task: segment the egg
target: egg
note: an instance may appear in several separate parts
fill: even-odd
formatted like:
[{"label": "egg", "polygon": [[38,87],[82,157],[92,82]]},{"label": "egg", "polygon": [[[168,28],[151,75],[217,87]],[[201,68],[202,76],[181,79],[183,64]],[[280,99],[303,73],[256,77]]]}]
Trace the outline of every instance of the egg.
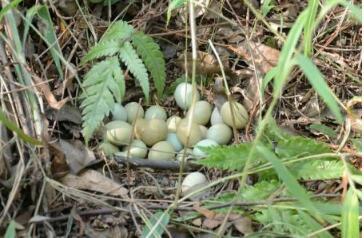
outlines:
[{"label": "egg", "polygon": [[181,109],[185,110],[189,108],[191,106],[193,97],[193,93],[196,93],[196,101],[198,101],[200,97],[199,93],[198,93],[197,89],[193,90],[193,88],[192,84],[186,83],[180,83],[176,88],[174,93],[174,97],[177,104]]},{"label": "egg", "polygon": [[182,119],[177,128],[177,136],[178,138],[184,146],[188,147],[192,147],[193,146],[199,141],[202,139],[202,133],[200,128],[198,124],[193,121],[191,122],[191,126],[190,135],[188,135],[188,120],[186,119]]},{"label": "egg", "polygon": [[212,112],[210,121],[211,125],[219,124],[224,123],[224,122],[220,113],[217,107],[215,107]]},{"label": "egg", "polygon": [[115,103],[114,106],[113,110],[111,111],[112,115],[112,120],[127,121],[127,111],[121,104]]},{"label": "egg", "polygon": [[193,153],[193,155],[198,159],[206,157],[207,155],[201,148],[207,147],[218,146],[218,143],[213,140],[209,139],[205,139],[200,141],[194,146]]},{"label": "egg", "polygon": [[133,124],[137,118],[143,118],[144,116],[144,110],[142,107],[142,106],[135,102],[131,102],[127,104],[126,104],[125,108],[127,112],[127,121],[131,124]]},{"label": "egg", "polygon": [[247,123],[248,119],[248,114],[246,110],[243,105],[237,102],[232,102],[232,108],[234,113],[231,112],[230,104],[227,100],[223,105],[220,112],[224,123],[232,127],[234,127],[233,122],[233,114],[234,116],[236,129],[241,129],[245,127]]},{"label": "egg", "polygon": [[168,132],[171,133],[175,133],[177,129],[177,127],[179,123],[182,119],[178,116],[172,116],[168,118],[167,121]]},{"label": "egg", "polygon": [[183,147],[182,143],[179,140],[176,134],[177,133],[168,133],[167,137],[167,141],[173,146],[176,152],[180,151]]},{"label": "egg", "polygon": [[212,126],[207,130],[207,138],[215,141],[219,144],[221,145],[225,145],[229,143],[232,137],[232,131],[230,127],[225,124],[216,124]]},{"label": "egg", "polygon": [[[179,151],[176,157],[176,160],[180,161],[181,163],[183,158],[184,153],[184,149],[183,149]],[[193,152],[193,150],[189,148],[186,148],[186,156],[187,160],[191,159]]]},{"label": "egg", "polygon": [[[209,121],[211,116],[212,110],[212,106],[206,101],[200,100],[202,101],[197,101],[195,106],[194,109],[192,117],[195,122],[200,125],[206,125]],[[191,108],[188,112],[186,117],[190,117],[188,116],[192,113]]]},{"label": "egg", "polygon": [[105,126],[106,131],[105,132],[105,139],[109,142],[113,144],[119,145],[123,145],[128,144],[132,136],[132,131],[133,129],[131,125],[126,122],[122,121],[114,121],[107,123]]},{"label": "egg", "polygon": [[192,172],[185,177],[182,183],[182,188],[181,186],[182,194],[185,196],[193,192],[202,187],[207,183],[207,179],[204,174],[203,174],[199,172]]},{"label": "egg", "polygon": [[152,146],[148,155],[148,159],[153,160],[174,160],[175,156],[175,151],[173,147],[169,142],[165,141],[161,141]]},{"label": "egg", "polygon": [[145,119],[149,120],[152,119],[157,119],[166,120],[167,118],[167,114],[165,110],[165,109],[160,106],[156,105],[155,105],[148,108],[145,113]]},{"label": "egg", "polygon": [[118,152],[119,152],[119,151],[118,147],[110,143],[105,141],[106,142],[104,142],[99,145],[99,149],[102,150],[105,155],[108,156],[112,155]]},{"label": "egg", "polygon": [[130,146],[126,146],[123,150],[126,154],[127,155],[129,149],[129,155],[130,157],[141,158],[145,158],[148,152],[148,149],[144,142],[140,140],[133,140]]},{"label": "egg", "polygon": [[166,122],[162,120],[158,119],[152,119],[148,121],[144,121],[140,120],[140,125],[138,125],[138,135],[139,133],[141,139],[146,145],[151,146],[160,141],[166,140],[167,136],[168,130]]},{"label": "egg", "polygon": [[206,139],[207,135],[207,131],[208,131],[207,127],[203,126],[204,125],[199,125],[200,130],[202,135],[202,139]]}]

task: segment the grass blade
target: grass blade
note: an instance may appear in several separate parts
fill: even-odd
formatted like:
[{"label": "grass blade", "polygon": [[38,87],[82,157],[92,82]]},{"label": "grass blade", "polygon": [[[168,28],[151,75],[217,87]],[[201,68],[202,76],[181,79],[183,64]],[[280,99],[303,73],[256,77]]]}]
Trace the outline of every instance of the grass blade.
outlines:
[{"label": "grass blade", "polygon": [[257,148],[258,153],[264,158],[271,163],[273,167],[281,179],[285,184],[288,190],[292,195],[296,197],[299,202],[310,212],[310,214],[317,218],[319,221],[323,221],[322,217],[315,205],[311,202],[309,197],[307,193],[303,187],[299,185],[296,179],[290,172],[277,157],[275,154],[265,147],[260,144]]},{"label": "grass blade", "polygon": [[310,59],[303,55],[299,55],[298,54],[297,59],[298,64],[304,73],[315,90],[318,93],[329,108],[336,118],[338,122],[342,123],[343,121],[343,117],[341,114],[340,109],[337,103],[337,99],[334,95],[325,81],[322,74],[321,73],[318,68],[314,65]]},{"label": "grass blade", "polygon": [[354,189],[350,188],[347,193],[345,197],[344,204],[344,206],[342,210],[342,216],[341,220],[342,226],[341,224],[342,237],[345,238],[360,237],[359,234],[360,233],[359,226],[359,204],[357,196],[355,194]]},{"label": "grass blade", "polygon": [[146,219],[146,223],[143,229],[142,233],[142,237],[145,238],[154,237],[152,238],[157,238],[161,237],[165,230],[170,218],[169,214],[166,212],[159,211],[154,214],[149,218],[151,219]]},{"label": "grass blade", "polygon": [[34,145],[42,145],[42,142],[37,140],[30,136],[25,134],[16,124],[9,120],[3,112],[2,108],[0,106],[0,122],[4,124],[7,128],[16,134],[24,141]]},{"label": "grass blade", "polygon": [[296,47],[298,41],[307,18],[307,10],[304,10],[299,16],[292,27],[288,35],[287,40],[282,49],[277,66],[277,72],[274,81],[274,97],[277,98],[279,97],[283,88],[285,82],[293,66],[291,59]]},{"label": "grass blade", "polygon": [[315,27],[315,20],[317,13],[319,2],[318,0],[310,0],[312,1],[308,1],[308,14],[304,28],[304,53],[308,58],[312,53],[312,37]]},{"label": "grass blade", "polygon": [[4,7],[0,10],[0,22],[7,12],[8,11],[12,9],[17,7],[18,4],[22,2],[22,0],[15,0],[11,2]]}]

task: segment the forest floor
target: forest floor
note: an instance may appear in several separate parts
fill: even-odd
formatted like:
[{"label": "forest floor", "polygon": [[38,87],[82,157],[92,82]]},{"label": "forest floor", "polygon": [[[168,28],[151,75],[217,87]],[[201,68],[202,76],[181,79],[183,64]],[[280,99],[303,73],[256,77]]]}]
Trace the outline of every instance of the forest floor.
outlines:
[{"label": "forest floor", "polygon": [[[361,231],[359,210],[361,202],[362,66],[362,34],[360,8],[346,1],[324,1],[258,0],[197,1],[193,17],[187,1],[112,1],[94,0],[74,1],[68,0],[48,1],[44,4],[34,1],[3,1],[0,14],[0,233],[7,237],[262,237],[357,237]],[[152,143],[148,145],[149,159],[132,157],[125,144],[109,143],[106,131],[110,130],[108,126],[117,116],[110,105],[137,102],[146,112],[153,104],[162,107],[168,116],[187,117],[186,111],[180,108],[174,94],[177,86],[186,81],[196,88],[201,100],[207,101],[211,105],[207,122],[203,123],[206,130],[212,127],[210,120],[211,109],[216,107],[222,115],[222,105],[240,103],[247,111],[243,126],[238,128],[239,114],[229,129],[229,142],[202,150],[175,149],[172,160],[151,159]],[[192,189],[186,192],[186,177],[190,174],[203,177],[201,182],[192,181]],[[160,130],[150,126],[140,137],[146,144],[144,134],[156,135]],[[133,136],[139,138],[136,118],[130,122]],[[192,122],[185,128],[191,139],[194,132]],[[205,115],[203,110],[192,103],[197,113],[191,117]],[[143,52],[143,45],[146,50],[140,59],[132,54]],[[216,140],[222,139],[222,132],[218,131]],[[99,92],[104,95],[99,98],[91,98]],[[112,30],[113,21],[120,25]],[[197,158],[196,153],[203,153],[202,159]],[[137,31],[141,33],[139,38],[134,37]]]}]

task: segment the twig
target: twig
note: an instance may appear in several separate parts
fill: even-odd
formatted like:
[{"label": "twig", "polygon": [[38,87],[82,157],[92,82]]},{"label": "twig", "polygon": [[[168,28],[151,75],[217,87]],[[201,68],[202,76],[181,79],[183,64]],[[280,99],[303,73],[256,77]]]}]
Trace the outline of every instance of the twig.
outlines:
[{"label": "twig", "polygon": [[[152,160],[137,158],[131,158],[128,160],[126,156],[116,155],[115,158],[116,162],[121,164],[125,164],[125,165],[129,163],[131,167],[144,167],[156,169],[169,170],[179,170],[181,163],[178,161],[172,161],[156,160]],[[184,163],[184,170],[192,170],[200,167],[199,165],[190,163]]]}]

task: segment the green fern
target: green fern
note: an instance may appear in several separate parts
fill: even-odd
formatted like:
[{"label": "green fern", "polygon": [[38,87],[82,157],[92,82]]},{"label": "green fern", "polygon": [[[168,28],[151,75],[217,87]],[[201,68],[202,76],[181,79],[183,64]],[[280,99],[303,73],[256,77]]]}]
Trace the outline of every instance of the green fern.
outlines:
[{"label": "green fern", "polygon": [[121,47],[119,56],[122,61],[123,61],[130,71],[135,77],[139,82],[143,90],[145,96],[148,102],[149,98],[149,84],[147,71],[143,63],[130,43],[131,42],[125,42],[123,46]]},{"label": "green fern", "polygon": [[123,21],[117,21],[110,26],[103,36],[99,43],[92,47],[88,53],[82,59],[82,64],[96,59],[104,58],[101,62],[94,65],[86,75],[83,84],[84,92],[81,96],[82,102],[81,106],[83,117],[83,132],[86,142],[90,139],[95,130],[99,127],[104,118],[108,115],[113,108],[114,103],[122,101],[125,91],[124,73],[121,69],[120,62],[122,62],[140,84],[147,101],[149,100],[149,88],[148,69],[152,77],[159,96],[163,93],[166,75],[165,70],[165,62],[161,51],[156,43],[154,43],[152,38],[145,35],[141,32],[136,32],[132,26]]},{"label": "green fern", "polygon": [[113,108],[115,101],[120,102],[125,93],[125,86],[124,77],[117,58],[113,57],[96,64],[86,75],[82,85],[85,90],[81,97],[83,101],[81,105],[83,118],[83,134],[87,142],[90,139],[93,133],[100,125],[104,117],[108,115],[111,108]]},{"label": "green fern", "polygon": [[152,38],[146,35],[141,32],[138,32],[132,36],[132,42],[141,58],[142,58],[146,66],[150,72],[154,82],[159,97],[162,97],[163,92],[165,84],[166,75],[165,68],[165,63],[163,59],[163,55],[158,45],[154,42]]},{"label": "green fern", "polygon": [[[214,168],[232,171],[237,171],[242,169],[245,165],[246,160],[250,151],[252,147],[251,143],[247,143],[243,144],[228,146],[224,146],[216,147],[202,148],[208,155],[206,159],[200,160],[195,163],[197,163],[209,168]],[[261,161],[255,155],[256,159],[255,163],[259,163]]]},{"label": "green fern", "polygon": [[322,160],[311,160],[301,164],[296,165],[291,168],[292,174],[296,174],[295,175],[297,179],[310,180],[314,180],[337,179],[341,177],[342,177],[344,170],[344,166],[342,162],[343,161],[331,160],[324,160],[320,159]]},{"label": "green fern", "polygon": [[130,39],[133,33],[135,32],[133,27],[123,21],[117,21],[113,23],[104,34],[101,40],[101,42],[109,41],[111,40],[115,40],[124,41]]}]

